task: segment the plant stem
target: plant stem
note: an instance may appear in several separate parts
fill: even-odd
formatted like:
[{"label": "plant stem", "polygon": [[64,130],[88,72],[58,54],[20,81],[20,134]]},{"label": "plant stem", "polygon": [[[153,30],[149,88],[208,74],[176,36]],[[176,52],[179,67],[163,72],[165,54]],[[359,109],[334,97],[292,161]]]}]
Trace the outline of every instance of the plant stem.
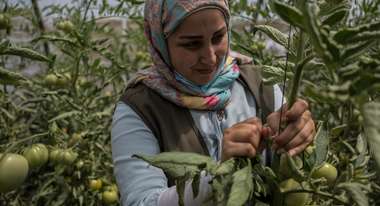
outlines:
[{"label": "plant stem", "polygon": [[[39,8],[37,0],[31,0],[35,16],[36,16],[37,23],[39,28],[42,35],[44,34],[46,30],[43,22],[42,15]],[[49,47],[47,42],[44,42],[43,47],[44,45],[44,51],[47,56],[50,52],[49,51]]]}]

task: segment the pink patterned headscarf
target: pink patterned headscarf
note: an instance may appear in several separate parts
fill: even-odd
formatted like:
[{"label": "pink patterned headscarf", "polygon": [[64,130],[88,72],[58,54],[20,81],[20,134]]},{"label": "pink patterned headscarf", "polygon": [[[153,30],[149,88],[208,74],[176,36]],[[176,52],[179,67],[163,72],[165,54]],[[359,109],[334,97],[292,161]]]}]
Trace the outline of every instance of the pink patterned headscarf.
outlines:
[{"label": "pink patterned headscarf", "polygon": [[180,106],[191,109],[206,110],[217,110],[225,107],[229,101],[231,95],[229,89],[239,75],[239,69],[232,57],[227,55],[221,65],[219,65],[220,72],[215,76],[213,80],[206,85],[199,87],[194,85],[185,79],[179,81],[172,67],[170,60],[166,42],[167,37],[181,24],[186,17],[200,10],[209,8],[218,9],[223,13],[228,29],[230,17],[227,0],[145,0],[145,34],[150,44],[150,51],[154,65],[148,69],[138,72],[136,77],[130,83],[135,84],[141,81],[145,85],[159,93],[162,96]]}]

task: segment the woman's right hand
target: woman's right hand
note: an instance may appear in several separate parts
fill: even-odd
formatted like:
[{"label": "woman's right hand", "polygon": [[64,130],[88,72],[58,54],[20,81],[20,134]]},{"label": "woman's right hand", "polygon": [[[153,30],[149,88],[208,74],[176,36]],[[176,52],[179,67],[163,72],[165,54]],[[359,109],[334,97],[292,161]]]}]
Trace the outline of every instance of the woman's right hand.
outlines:
[{"label": "woman's right hand", "polygon": [[222,148],[222,162],[229,159],[233,157],[244,157],[242,156],[250,157],[254,157],[260,149],[259,150],[260,143],[262,136],[267,136],[271,130],[268,128],[263,126],[261,120],[255,117],[256,118],[250,118],[242,122],[240,122],[225,130],[224,133]]}]

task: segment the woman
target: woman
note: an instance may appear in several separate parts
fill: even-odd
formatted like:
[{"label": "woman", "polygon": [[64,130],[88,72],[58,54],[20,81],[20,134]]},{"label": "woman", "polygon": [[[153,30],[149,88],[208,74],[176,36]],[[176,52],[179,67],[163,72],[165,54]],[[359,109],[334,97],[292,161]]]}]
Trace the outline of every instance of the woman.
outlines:
[{"label": "woman", "polygon": [[[145,10],[145,32],[151,46],[150,50],[154,64],[151,68],[140,72],[129,84],[124,96],[117,106],[114,115],[112,131],[112,148],[116,179],[121,193],[122,205],[177,205],[178,199],[173,182],[160,169],[150,166],[144,161],[130,157],[134,154],[156,154],[166,151],[187,151],[209,155],[217,161],[224,161],[233,157],[244,156],[253,157],[259,152],[263,139],[269,136],[274,136],[273,150],[285,150],[292,156],[303,151],[312,140],[315,133],[315,127],[306,102],[299,99],[289,111],[284,105],[284,119],[288,124],[287,128],[278,135],[276,131],[279,121],[282,95],[278,86],[268,88],[260,85],[259,73],[253,71],[250,62],[241,55],[230,51],[229,20],[230,16],[226,0],[147,0]],[[201,182],[199,195],[194,200],[190,184],[185,189],[185,205],[200,205],[210,191],[207,181],[209,177],[204,177]],[[272,103],[261,99],[271,99],[272,96]],[[263,126],[262,121],[266,121],[268,126]],[[266,109],[271,104],[272,108]]]}]

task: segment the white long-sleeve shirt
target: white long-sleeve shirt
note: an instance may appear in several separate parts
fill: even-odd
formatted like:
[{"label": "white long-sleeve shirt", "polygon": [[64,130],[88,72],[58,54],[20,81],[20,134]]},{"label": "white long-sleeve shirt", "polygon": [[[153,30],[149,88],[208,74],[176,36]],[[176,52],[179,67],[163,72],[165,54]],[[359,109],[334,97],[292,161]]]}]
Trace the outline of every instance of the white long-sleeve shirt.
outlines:
[{"label": "white long-sleeve shirt", "polygon": [[[116,107],[113,118],[111,135],[112,139],[112,154],[114,166],[114,172],[121,196],[121,202],[123,206],[163,206],[178,205],[178,198],[175,186],[167,187],[167,178],[161,169],[151,166],[143,160],[130,157],[134,154],[143,154],[154,155],[161,152],[158,142],[151,130],[145,124],[138,114],[134,112],[132,108],[120,101]],[[225,119],[219,120],[215,111],[205,111],[191,110],[191,115],[205,142],[212,158],[218,161],[221,159],[223,131],[237,123],[256,116],[256,104],[253,95],[239,83],[235,81],[231,88],[231,102],[225,107]],[[199,205],[211,191],[208,182],[211,177],[205,177],[201,179],[200,190],[198,197],[194,199],[191,188],[191,184],[187,185],[185,191],[185,205]],[[282,93],[278,86],[274,86],[275,110],[279,109],[281,105]]]}]

